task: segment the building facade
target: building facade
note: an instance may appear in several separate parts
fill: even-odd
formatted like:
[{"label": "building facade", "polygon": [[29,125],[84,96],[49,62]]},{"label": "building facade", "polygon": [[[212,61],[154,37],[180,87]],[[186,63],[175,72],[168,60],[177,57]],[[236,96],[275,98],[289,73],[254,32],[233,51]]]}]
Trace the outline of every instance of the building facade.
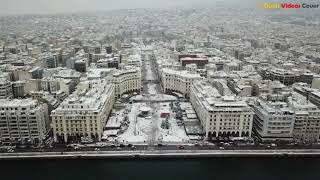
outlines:
[{"label": "building facade", "polygon": [[295,114],[293,108],[289,106],[286,102],[278,102],[280,101],[275,102],[267,101],[258,98],[254,106],[255,117],[254,115],[254,130],[259,139],[263,141],[293,141],[293,131],[295,120]]},{"label": "building facade", "polygon": [[139,68],[127,68],[129,69],[124,69],[118,70],[114,73],[113,74],[111,78],[111,82],[114,84],[115,88],[115,96],[118,98],[120,98],[123,94],[132,92],[136,92],[140,93],[141,92],[142,84],[141,73],[141,69]]},{"label": "building facade", "polygon": [[192,73],[188,71],[181,71],[164,68],[162,69],[161,78],[161,82],[165,93],[172,92],[176,92],[181,93],[184,97],[189,98],[190,96],[190,88],[193,82],[197,81],[202,79],[200,75],[195,73]]},{"label": "building facade", "polygon": [[86,138],[91,140],[100,141],[102,136],[105,124],[112,109],[115,100],[114,85],[108,82],[103,80],[89,82],[88,81],[82,82],[77,86],[82,86],[80,88],[62,102],[59,107],[51,112],[52,122],[52,126],[54,134],[54,138],[55,142],[71,142],[75,141],[78,142],[82,140],[82,138]]},{"label": "building facade", "polygon": [[42,104],[38,103],[38,101],[30,99],[16,99],[12,100],[0,100],[0,132],[1,142],[5,142],[10,143],[10,142],[17,143],[42,143],[43,139],[46,135],[48,120],[48,110],[46,104]]},{"label": "building facade", "polygon": [[254,114],[252,110],[245,101],[243,101],[240,97],[228,96],[221,96],[218,91],[210,82],[206,81],[198,81],[192,84],[190,95],[190,100],[205,130],[206,136],[209,139],[219,137],[251,137],[252,132],[253,118]]},{"label": "building facade", "polygon": [[9,99],[13,98],[12,85],[12,83],[11,82],[4,78],[0,78],[0,99]]}]

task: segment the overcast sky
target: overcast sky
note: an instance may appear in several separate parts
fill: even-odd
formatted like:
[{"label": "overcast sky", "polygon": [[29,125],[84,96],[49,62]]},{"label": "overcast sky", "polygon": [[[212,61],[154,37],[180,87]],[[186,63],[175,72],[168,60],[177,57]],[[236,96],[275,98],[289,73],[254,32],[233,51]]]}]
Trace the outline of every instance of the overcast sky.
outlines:
[{"label": "overcast sky", "polygon": [[182,6],[187,7],[192,7],[195,5],[199,5],[210,2],[217,1],[223,1],[221,0],[0,0],[0,14],[27,14],[50,13],[73,12],[85,11],[104,10],[117,9],[140,8],[155,8],[178,7]]}]

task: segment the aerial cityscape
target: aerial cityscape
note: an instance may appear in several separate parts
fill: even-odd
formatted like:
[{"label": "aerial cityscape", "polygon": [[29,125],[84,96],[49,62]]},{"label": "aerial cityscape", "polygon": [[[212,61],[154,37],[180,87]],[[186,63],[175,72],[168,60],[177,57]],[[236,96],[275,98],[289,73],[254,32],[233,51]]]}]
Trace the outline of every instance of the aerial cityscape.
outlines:
[{"label": "aerial cityscape", "polygon": [[[255,4],[252,10],[241,7],[219,6],[196,8],[149,8],[129,9],[89,12],[0,16],[0,126],[1,158],[12,157],[23,154],[31,156],[53,151],[57,155],[72,154],[81,155],[81,152],[103,154],[136,152],[135,156],[144,153],[175,152],[199,152],[209,154],[213,152],[228,153],[233,150],[260,150],[264,153],[289,153],[311,149],[320,154],[320,141],[320,26],[319,11],[315,10],[271,10],[267,4],[265,8],[258,8]],[[319,6],[314,3],[309,6],[315,9]]]}]

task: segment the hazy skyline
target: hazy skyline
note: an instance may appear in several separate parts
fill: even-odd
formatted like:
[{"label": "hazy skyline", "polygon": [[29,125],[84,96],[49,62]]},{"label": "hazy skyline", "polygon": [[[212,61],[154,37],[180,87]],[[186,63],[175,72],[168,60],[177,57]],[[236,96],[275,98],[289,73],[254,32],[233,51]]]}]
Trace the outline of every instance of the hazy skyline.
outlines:
[{"label": "hazy skyline", "polygon": [[193,7],[196,5],[200,5],[220,1],[222,0],[0,0],[0,14],[4,15],[5,14],[43,14],[72,12],[91,11],[112,10],[117,9],[140,8],[159,8],[182,7]]}]

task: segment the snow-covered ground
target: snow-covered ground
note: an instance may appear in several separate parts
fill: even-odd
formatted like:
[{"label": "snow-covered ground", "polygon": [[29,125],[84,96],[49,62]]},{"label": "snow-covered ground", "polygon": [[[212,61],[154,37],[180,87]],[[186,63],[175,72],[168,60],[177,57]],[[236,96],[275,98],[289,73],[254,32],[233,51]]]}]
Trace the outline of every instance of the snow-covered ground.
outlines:
[{"label": "snow-covered ground", "polygon": [[174,101],[178,99],[174,96],[163,94],[155,94],[153,95],[141,95],[135,96],[131,98],[130,99],[130,100],[143,101],[143,100],[148,101],[164,101],[168,100],[169,101]]},{"label": "snow-covered ground", "polygon": [[174,114],[170,111],[169,125],[170,129],[161,129],[161,122],[166,118],[160,118],[160,112],[169,110],[169,103],[163,103],[153,104],[157,108],[152,108],[152,109],[148,117],[138,117],[141,107],[145,106],[149,106],[145,103],[135,103],[131,105],[131,111],[128,115],[130,123],[128,129],[122,134],[118,135],[117,141],[125,143],[151,143],[155,144],[158,143],[171,142],[175,142],[180,143],[187,142],[189,139],[183,127],[178,126],[175,117],[174,119]]},{"label": "snow-covered ground", "polygon": [[157,91],[156,86],[158,85],[154,84],[147,84],[147,88],[148,94],[157,94]]},{"label": "snow-covered ground", "polygon": [[157,79],[154,72],[153,73],[152,68],[150,62],[151,61],[147,62],[146,61],[145,69],[146,73],[145,80],[151,81],[149,80],[153,81],[151,80],[156,80]]},{"label": "snow-covered ground", "polygon": [[145,106],[145,104],[143,103],[136,103],[131,105],[131,110],[128,115],[128,116],[130,123],[128,129],[122,134],[118,135],[118,139],[117,137],[118,142],[134,143],[135,142],[146,142],[147,139],[145,134],[141,132],[140,126],[144,124],[138,116],[139,110],[141,106]]},{"label": "snow-covered ground", "polygon": [[[146,90],[145,94],[135,96],[130,98],[131,101],[141,101],[137,103],[130,104],[131,108],[129,113],[128,118],[130,122],[128,129],[122,134],[118,135],[117,139],[119,142],[130,143],[147,143],[150,145],[154,145],[158,143],[168,143],[172,142],[181,143],[187,143],[189,139],[185,131],[184,127],[178,126],[175,117],[170,108],[169,103],[165,103],[162,101],[175,101],[178,99],[174,96],[168,95],[162,93],[159,84],[154,84],[154,82],[150,82],[158,79],[155,72],[153,72],[152,64],[150,59],[144,61],[144,73],[143,79],[149,81],[147,84],[143,84],[146,86]],[[165,118],[161,118],[161,112],[166,112],[164,113],[170,114],[168,121],[169,129],[162,129],[161,125]],[[146,109],[150,109],[149,114],[139,117],[141,110],[147,113]]]},{"label": "snow-covered ground", "polygon": [[175,119],[173,117],[169,119],[170,127],[168,130],[164,129],[161,129],[160,134],[161,134],[160,141],[162,137],[162,142],[187,142],[189,139],[189,137],[187,136],[185,131],[183,127],[178,126]]}]

